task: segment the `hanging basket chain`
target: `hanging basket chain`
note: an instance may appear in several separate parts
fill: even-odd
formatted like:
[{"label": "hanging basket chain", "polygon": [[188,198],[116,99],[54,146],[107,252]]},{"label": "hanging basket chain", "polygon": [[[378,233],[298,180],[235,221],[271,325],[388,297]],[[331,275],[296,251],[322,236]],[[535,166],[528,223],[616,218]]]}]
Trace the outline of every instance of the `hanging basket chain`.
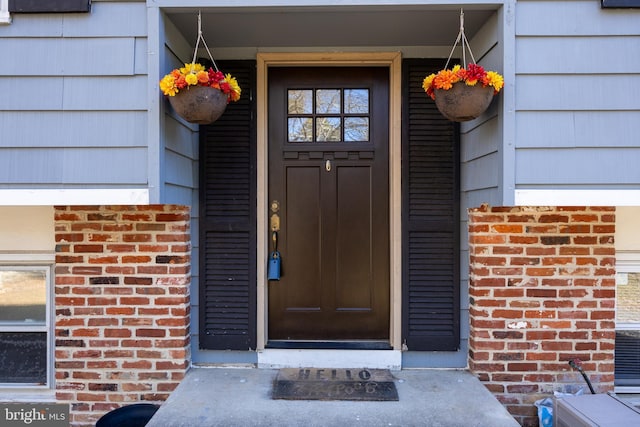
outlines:
[{"label": "hanging basket chain", "polygon": [[211,60],[216,72],[219,72],[219,70],[202,34],[201,13],[201,11],[198,11],[198,15],[197,24],[198,35],[191,64],[191,71],[193,71],[196,61],[198,47],[201,40]]},{"label": "hanging basket chain", "polygon": [[458,44],[460,43],[462,47],[462,53],[463,59],[462,64],[463,68],[466,64],[466,50],[468,50],[472,60],[475,65],[476,62],[472,52],[470,45],[464,31],[464,13],[461,7],[460,16],[460,29],[452,48],[446,63],[445,70],[448,66],[454,51]]}]

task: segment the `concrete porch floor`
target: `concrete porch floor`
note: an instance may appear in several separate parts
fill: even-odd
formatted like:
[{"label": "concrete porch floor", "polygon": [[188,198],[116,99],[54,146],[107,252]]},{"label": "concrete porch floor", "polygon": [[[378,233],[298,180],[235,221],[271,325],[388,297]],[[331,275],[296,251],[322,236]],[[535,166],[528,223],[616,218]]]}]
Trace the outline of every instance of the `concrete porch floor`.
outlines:
[{"label": "concrete porch floor", "polygon": [[279,370],[273,369],[232,368],[211,368],[197,367],[190,370],[183,381],[148,423],[147,427],[243,426],[411,426],[448,427],[518,427],[519,425],[485,387],[469,371],[457,370],[410,370],[392,371],[399,397],[398,402],[309,401],[271,400],[271,387]]}]

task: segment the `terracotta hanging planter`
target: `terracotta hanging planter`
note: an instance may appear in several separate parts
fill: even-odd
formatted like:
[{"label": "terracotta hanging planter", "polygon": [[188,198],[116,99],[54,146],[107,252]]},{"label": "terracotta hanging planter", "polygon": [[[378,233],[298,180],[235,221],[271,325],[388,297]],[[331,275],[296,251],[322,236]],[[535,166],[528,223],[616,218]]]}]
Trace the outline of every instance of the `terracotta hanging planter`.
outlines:
[{"label": "terracotta hanging planter", "polygon": [[[198,11],[198,38],[195,45],[192,63],[185,63],[184,67],[176,68],[162,78],[159,83],[159,88],[168,99],[175,112],[189,122],[196,124],[209,124],[215,122],[224,112],[228,103],[238,101],[241,94],[241,89],[236,78],[219,70],[202,35],[201,22],[201,15]],[[196,62],[198,47],[202,40],[213,65],[208,70],[201,64]]]},{"label": "terracotta hanging planter", "polygon": [[463,82],[458,82],[453,84],[451,89],[435,89],[434,92],[436,106],[443,116],[452,121],[461,122],[472,120],[481,115],[489,106],[493,98],[495,90],[493,86],[483,86],[480,84],[470,86]]},{"label": "terracotta hanging planter", "polygon": [[182,117],[188,122],[196,124],[209,124],[215,122],[225,111],[228,101],[228,96],[218,89],[210,87],[209,86],[188,86],[178,92],[173,96],[168,97],[171,105],[178,115]]},{"label": "terracotta hanging planter", "polygon": [[[494,71],[487,71],[481,66],[476,63],[464,32],[464,14],[461,8],[460,19],[460,30],[444,69],[429,75],[423,80],[422,87],[425,91],[435,102],[438,109],[444,117],[452,121],[461,122],[472,120],[480,116],[489,106],[494,95],[498,94],[504,85],[504,79],[500,74]],[[466,63],[466,50],[468,50],[473,61],[465,68],[461,65],[455,65],[451,69],[447,68],[458,42],[462,43],[463,64]]]}]

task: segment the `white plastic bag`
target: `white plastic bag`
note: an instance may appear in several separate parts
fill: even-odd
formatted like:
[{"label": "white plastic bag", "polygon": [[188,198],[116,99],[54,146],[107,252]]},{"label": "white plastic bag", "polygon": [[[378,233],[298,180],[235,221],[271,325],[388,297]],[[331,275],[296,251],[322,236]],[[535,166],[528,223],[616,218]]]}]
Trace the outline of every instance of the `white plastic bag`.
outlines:
[{"label": "white plastic bag", "polygon": [[539,427],[553,427],[553,417],[554,399],[560,399],[568,397],[577,396],[584,394],[584,388],[580,388],[574,393],[565,393],[557,391],[554,391],[554,397],[549,397],[535,401],[535,405],[538,409]]},{"label": "white plastic bag", "polygon": [[554,403],[553,398],[549,397],[547,398],[535,401],[535,405],[538,409],[539,427],[553,427],[553,409]]}]

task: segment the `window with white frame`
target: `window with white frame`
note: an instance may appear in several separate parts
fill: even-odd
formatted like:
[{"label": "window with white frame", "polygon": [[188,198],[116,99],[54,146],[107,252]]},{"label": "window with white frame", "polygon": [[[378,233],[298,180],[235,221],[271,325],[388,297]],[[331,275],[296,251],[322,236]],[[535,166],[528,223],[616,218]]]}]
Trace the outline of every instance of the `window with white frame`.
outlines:
[{"label": "window with white frame", "polygon": [[616,330],[615,353],[615,387],[632,387],[640,391],[640,253],[637,260],[633,259],[619,260],[616,273]]},{"label": "window with white frame", "polygon": [[0,24],[7,24],[11,23],[11,17],[8,8],[8,0],[0,0]]},{"label": "window with white frame", "polygon": [[52,383],[52,370],[51,297],[51,265],[0,265],[0,387],[28,387],[49,388]]}]

